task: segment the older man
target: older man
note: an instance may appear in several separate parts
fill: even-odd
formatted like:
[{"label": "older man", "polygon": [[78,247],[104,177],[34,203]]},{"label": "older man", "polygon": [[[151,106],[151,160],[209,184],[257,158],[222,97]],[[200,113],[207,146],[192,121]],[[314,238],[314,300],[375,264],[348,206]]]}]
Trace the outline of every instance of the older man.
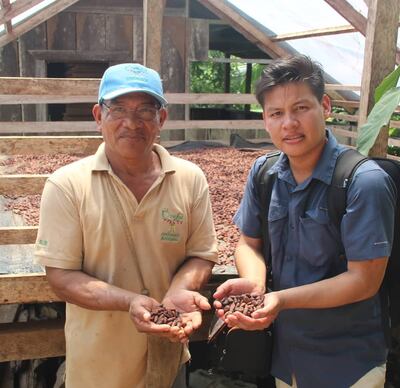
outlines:
[{"label": "older man", "polygon": [[[189,357],[185,344],[189,336],[201,323],[201,310],[210,308],[207,300],[196,291],[206,282],[217,259],[216,242],[207,182],[201,170],[190,162],[172,156],[162,147],[155,142],[167,117],[166,102],[158,73],[138,64],[120,64],[107,69],[101,81],[98,102],[93,108],[93,115],[104,140],[95,154],[59,169],[47,180],[42,197],[39,229],[35,253],[36,260],[45,266],[48,280],[56,294],[67,303],[65,332],[66,338],[66,387],[73,388],[171,387],[184,386],[184,382],[174,381]],[[150,312],[159,304],[181,311],[185,325],[183,329],[166,325],[157,325],[150,320]]]}]

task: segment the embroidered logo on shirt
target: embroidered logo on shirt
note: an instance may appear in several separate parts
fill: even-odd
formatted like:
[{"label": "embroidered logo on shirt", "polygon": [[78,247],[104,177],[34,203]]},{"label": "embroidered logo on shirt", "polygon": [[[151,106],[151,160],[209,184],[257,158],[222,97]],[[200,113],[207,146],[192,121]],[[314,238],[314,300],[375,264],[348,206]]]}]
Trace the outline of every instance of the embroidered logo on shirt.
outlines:
[{"label": "embroidered logo on shirt", "polygon": [[36,246],[39,248],[48,248],[48,240],[45,240],[41,239],[37,241]]},{"label": "embroidered logo on shirt", "polygon": [[166,232],[161,233],[161,240],[164,241],[172,241],[176,242],[179,241],[180,237],[179,233],[176,232],[176,225],[178,224],[182,224],[183,222],[183,217],[184,217],[182,213],[177,213],[175,214],[169,211],[168,208],[165,208],[161,210],[161,219],[168,224],[169,224],[169,230]]}]

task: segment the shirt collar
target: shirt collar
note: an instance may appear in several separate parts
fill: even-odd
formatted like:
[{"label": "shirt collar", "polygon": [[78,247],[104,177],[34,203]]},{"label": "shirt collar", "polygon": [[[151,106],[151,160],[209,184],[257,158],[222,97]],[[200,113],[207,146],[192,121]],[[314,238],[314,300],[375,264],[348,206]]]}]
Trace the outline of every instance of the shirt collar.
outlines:
[{"label": "shirt collar", "polygon": [[336,164],[337,158],[340,153],[341,149],[336,139],[332,134],[330,130],[327,130],[327,142],[317,165],[313,172],[312,177],[321,181],[329,185],[331,184],[333,176],[334,169]]},{"label": "shirt collar", "polygon": [[[158,144],[154,144],[153,149],[158,155],[160,159],[161,163],[161,169],[163,173],[168,173],[175,172],[176,168],[174,161],[174,159],[165,148]],[[94,156],[94,160],[93,164],[92,171],[105,171],[112,172],[112,168],[107,158],[105,151],[105,143],[103,142],[99,147]]]},{"label": "shirt collar", "polygon": [[[326,132],[327,141],[325,145],[319,161],[310,178],[305,181],[308,183],[313,179],[317,179],[329,185],[332,181],[333,173],[338,155],[339,155],[343,148],[339,144],[328,128]],[[276,163],[272,166],[268,172],[270,174],[278,173],[278,178],[296,186],[290,167],[288,157],[282,153]]]}]

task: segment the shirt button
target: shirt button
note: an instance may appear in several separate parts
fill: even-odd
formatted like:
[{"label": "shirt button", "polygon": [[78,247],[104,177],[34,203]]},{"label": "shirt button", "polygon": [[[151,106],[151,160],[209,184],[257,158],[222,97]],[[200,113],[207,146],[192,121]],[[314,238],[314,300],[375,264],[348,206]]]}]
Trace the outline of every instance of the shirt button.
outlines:
[{"label": "shirt button", "polygon": [[293,223],[290,223],[290,227],[291,229],[295,229],[295,227]]}]

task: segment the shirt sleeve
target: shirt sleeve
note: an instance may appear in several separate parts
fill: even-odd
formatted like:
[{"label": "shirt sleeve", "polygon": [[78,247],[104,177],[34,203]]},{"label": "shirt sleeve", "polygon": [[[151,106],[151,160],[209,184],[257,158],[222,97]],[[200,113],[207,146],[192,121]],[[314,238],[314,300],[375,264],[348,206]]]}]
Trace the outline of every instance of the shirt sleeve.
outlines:
[{"label": "shirt sleeve", "polygon": [[259,194],[255,184],[255,179],[258,171],[265,160],[265,155],[255,161],[249,172],[242,199],[239,208],[234,216],[233,221],[244,235],[253,238],[262,238],[262,232],[260,214],[260,205]]},{"label": "shirt sleeve", "polygon": [[34,253],[34,258],[36,263],[46,266],[67,269],[79,270],[82,266],[82,231],[77,208],[73,201],[72,196],[67,194],[62,188],[50,180],[48,180],[45,185],[41,200],[39,228]]},{"label": "shirt sleeve", "polygon": [[390,256],[393,239],[394,222],[396,198],[396,189],[392,180],[374,161],[367,161],[358,168],[350,185],[347,195],[347,202],[346,213],[343,217],[341,225],[341,235],[345,250],[346,256],[349,260],[361,260]]},{"label": "shirt sleeve", "polygon": [[197,183],[193,186],[197,188],[193,194],[194,204],[191,210],[190,220],[190,231],[186,247],[186,253],[187,257],[197,257],[214,262],[218,262],[217,245],[216,233],[214,224],[208,184],[204,175],[201,171],[198,171],[196,178]]}]

